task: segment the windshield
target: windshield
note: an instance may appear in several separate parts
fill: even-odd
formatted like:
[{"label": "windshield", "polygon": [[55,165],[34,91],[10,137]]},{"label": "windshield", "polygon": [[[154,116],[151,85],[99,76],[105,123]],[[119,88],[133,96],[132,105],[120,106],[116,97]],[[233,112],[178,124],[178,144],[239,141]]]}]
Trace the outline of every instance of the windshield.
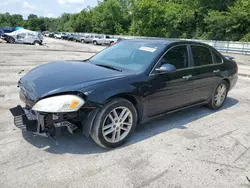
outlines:
[{"label": "windshield", "polygon": [[149,42],[139,41],[123,41],[106,49],[102,51],[90,59],[90,63],[100,65],[106,65],[118,68],[124,70],[138,71],[139,70],[148,68],[149,66],[153,61],[164,49],[165,45],[163,44]]}]

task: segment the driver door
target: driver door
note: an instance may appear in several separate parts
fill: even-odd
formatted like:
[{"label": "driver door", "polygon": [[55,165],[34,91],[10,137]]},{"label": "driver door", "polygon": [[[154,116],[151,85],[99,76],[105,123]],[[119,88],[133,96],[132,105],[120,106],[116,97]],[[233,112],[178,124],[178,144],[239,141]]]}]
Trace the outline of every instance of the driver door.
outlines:
[{"label": "driver door", "polygon": [[190,58],[187,46],[185,45],[180,45],[173,47],[167,52],[155,68],[157,68],[164,64],[171,64],[176,67],[177,71],[169,73],[158,73],[154,71],[149,75],[148,88],[149,93],[147,99],[148,103],[147,104],[147,115],[149,117],[177,109],[185,106],[190,105],[193,88],[192,71],[189,67],[190,63]]}]

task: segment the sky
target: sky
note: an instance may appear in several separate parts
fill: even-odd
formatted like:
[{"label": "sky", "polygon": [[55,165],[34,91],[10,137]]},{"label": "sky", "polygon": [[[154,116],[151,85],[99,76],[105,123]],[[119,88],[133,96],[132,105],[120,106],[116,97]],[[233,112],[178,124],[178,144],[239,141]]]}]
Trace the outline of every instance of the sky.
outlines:
[{"label": "sky", "polygon": [[4,13],[8,12],[11,14],[21,14],[26,19],[29,14],[35,14],[39,16],[50,17],[57,17],[61,15],[63,13],[77,13],[88,6],[89,6],[93,7],[97,5],[97,0],[0,0],[1,1],[0,6],[0,13]]}]

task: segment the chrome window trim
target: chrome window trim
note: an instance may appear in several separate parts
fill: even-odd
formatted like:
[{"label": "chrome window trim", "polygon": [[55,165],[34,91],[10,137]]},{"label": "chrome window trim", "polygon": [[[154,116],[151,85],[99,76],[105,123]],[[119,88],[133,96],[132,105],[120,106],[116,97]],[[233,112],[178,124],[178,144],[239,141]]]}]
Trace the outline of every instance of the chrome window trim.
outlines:
[{"label": "chrome window trim", "polygon": [[214,50],[211,50],[211,52],[217,55],[221,58],[221,63],[218,63],[214,62],[215,65],[220,65],[224,63],[224,59],[221,54]]},{"label": "chrome window trim", "polygon": [[[172,49],[179,46],[186,46],[187,50],[187,54],[188,52],[188,46],[187,45],[189,44],[180,44],[173,46],[166,51],[159,59],[152,69],[151,70],[149,74],[149,76],[158,75],[163,74],[167,74],[165,73],[153,73],[153,71],[154,71],[156,67],[165,55]],[[187,69],[191,68],[190,67],[186,67],[188,68],[179,69],[178,68],[176,72],[179,71]]]},{"label": "chrome window trim", "polygon": [[[209,47],[201,45],[202,44],[191,44],[189,45],[192,53],[193,54],[191,47],[192,46],[197,46],[206,48],[210,51],[212,58],[213,64],[202,65],[198,66],[193,66],[189,68],[199,68],[212,66],[217,65],[222,65],[224,63],[224,59],[219,54],[215,52],[215,50],[209,48]],[[222,61],[223,62],[218,64],[214,62],[214,57],[212,53],[213,53],[213,52],[220,56],[222,60]]]},{"label": "chrome window trim", "polygon": [[[191,46],[198,46],[206,48],[210,51],[212,58],[213,64],[204,65],[198,66],[192,66],[185,68],[181,69],[177,69],[176,72],[186,70],[197,68],[208,67],[216,65],[220,65],[224,64],[224,59],[221,54],[220,54],[214,50],[209,48],[210,47],[205,46],[201,44],[190,44],[186,43],[188,44],[181,44],[173,46],[166,51],[160,58],[151,70],[149,74],[149,76],[159,75],[164,74],[168,74],[166,73],[153,73],[153,72],[158,64],[161,60],[172,48],[180,46],[185,46],[187,47],[187,51],[189,55],[188,48],[189,45],[190,47],[191,53],[192,51]],[[220,56],[222,60],[222,62],[217,64],[217,63],[214,62],[214,57],[212,53],[214,53]]]}]

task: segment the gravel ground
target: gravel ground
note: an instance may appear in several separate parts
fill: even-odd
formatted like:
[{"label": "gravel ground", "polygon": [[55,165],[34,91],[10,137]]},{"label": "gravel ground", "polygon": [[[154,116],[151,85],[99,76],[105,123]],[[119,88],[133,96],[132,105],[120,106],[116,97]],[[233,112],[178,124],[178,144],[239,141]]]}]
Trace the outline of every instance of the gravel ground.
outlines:
[{"label": "gravel ground", "polygon": [[[35,66],[55,60],[80,60],[93,55],[104,47],[50,39],[46,39],[46,44],[42,46],[0,44],[0,182],[1,188],[9,187],[13,188],[42,187],[82,187],[116,187],[123,188],[156,187],[173,188],[200,187],[213,188],[217,187],[226,188],[250,187],[250,183],[247,179],[250,175],[250,78],[240,77],[237,85],[230,93],[223,109],[219,111],[212,111],[204,107],[196,108],[152,121],[146,124],[138,126],[136,132],[125,146],[111,151],[100,148],[91,141],[79,134],[73,135],[66,134],[56,140],[36,136],[16,128],[13,123],[13,119],[8,109],[21,103],[18,97],[18,90],[16,83],[20,77]],[[244,63],[250,60],[250,56],[236,56]]]}]

